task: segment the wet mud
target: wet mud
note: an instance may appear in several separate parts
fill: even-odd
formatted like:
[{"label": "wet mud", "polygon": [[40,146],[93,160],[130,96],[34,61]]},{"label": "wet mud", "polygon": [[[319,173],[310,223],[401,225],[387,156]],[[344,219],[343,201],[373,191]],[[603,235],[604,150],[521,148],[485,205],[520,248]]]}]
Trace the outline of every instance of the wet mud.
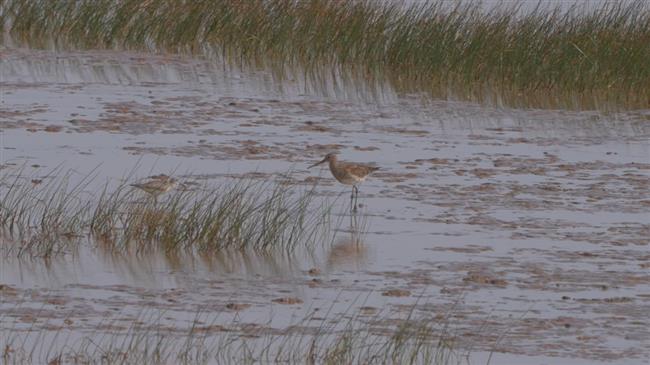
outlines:
[{"label": "wet mud", "polygon": [[[362,318],[383,316],[385,323],[406,313],[447,324],[458,348],[475,350],[479,364],[484,353],[509,354],[525,363],[552,357],[553,361],[596,360],[612,363],[639,363],[650,359],[650,157],[650,111],[612,113],[498,109],[450,101],[423,101],[416,97],[391,97],[378,101],[301,92],[294,84],[279,92],[263,75],[228,74],[196,60],[109,52],[65,53],[5,49],[2,62],[1,148],[0,171],[32,174],[23,183],[41,184],[51,169],[64,164],[82,175],[98,170],[97,187],[111,179],[122,179],[134,166],[139,177],[161,174],[175,175],[189,187],[230,178],[274,179],[279,175],[307,185],[318,183],[319,195],[340,207],[339,241],[293,257],[262,257],[244,254],[209,258],[111,257],[90,246],[46,261],[3,258],[0,267],[0,333],[68,330],[75,337],[92,330],[126,332],[134,322],[146,329],[181,335],[192,326],[205,333],[236,332],[246,336],[314,330],[308,323],[294,324],[314,311],[335,316],[357,313]],[[339,152],[343,160],[375,163],[382,168],[360,186],[361,218],[367,223],[361,228],[348,217],[349,188],[337,184],[326,169],[306,169],[328,152]],[[155,321],[142,316],[143,310],[164,313]],[[214,317],[194,324],[197,311]]]}]

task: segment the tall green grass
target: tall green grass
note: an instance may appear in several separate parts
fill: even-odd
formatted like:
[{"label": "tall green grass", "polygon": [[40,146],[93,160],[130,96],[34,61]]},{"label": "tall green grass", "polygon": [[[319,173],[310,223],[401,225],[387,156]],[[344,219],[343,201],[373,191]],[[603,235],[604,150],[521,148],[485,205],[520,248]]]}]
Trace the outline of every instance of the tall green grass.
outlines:
[{"label": "tall green grass", "polygon": [[48,257],[56,255],[65,251],[69,243],[77,240],[84,227],[90,207],[88,201],[83,199],[83,192],[91,178],[85,178],[74,184],[70,182],[71,174],[63,174],[52,181],[50,174],[44,178],[48,183],[42,184],[42,179],[31,178],[19,175],[15,175],[5,172],[0,177],[0,235],[0,251],[6,256],[33,256]]},{"label": "tall green grass", "polygon": [[90,242],[105,249],[121,252],[145,253],[155,251],[174,253],[185,251],[208,254],[227,249],[282,252],[291,253],[299,244],[309,247],[330,238],[330,206],[324,202],[316,202],[314,187],[300,187],[284,181],[261,182],[236,180],[218,185],[207,185],[193,190],[174,190],[159,200],[149,199],[145,193],[124,183],[114,187],[105,187],[98,195],[89,188],[90,177],[71,186],[68,175],[47,178],[36,185],[23,176],[14,177],[7,172],[0,179],[0,212],[0,251],[6,256],[47,257],[70,251],[81,242]]},{"label": "tall green grass", "polygon": [[450,318],[436,319],[427,317],[399,319],[391,319],[380,316],[369,318],[333,316],[316,320],[317,315],[312,314],[283,329],[260,327],[247,329],[235,322],[218,324],[215,320],[205,320],[206,315],[197,315],[190,327],[175,328],[158,323],[163,315],[150,312],[139,315],[128,328],[123,328],[124,322],[120,321],[113,330],[110,320],[103,322],[99,328],[84,334],[81,339],[73,335],[73,330],[63,327],[50,326],[51,331],[23,330],[11,327],[11,318],[5,318],[6,327],[0,329],[0,360],[7,364],[140,364],[376,364],[423,364],[444,365],[465,363],[467,354],[455,348],[455,335],[450,332],[446,322]]},{"label": "tall green grass", "polygon": [[4,0],[0,17],[4,26],[12,37],[29,45],[86,48],[107,48],[186,53],[219,58],[238,65],[270,66],[276,70],[343,76],[357,80],[389,82],[398,92],[424,92],[436,97],[483,101],[518,106],[586,108],[648,108],[650,103],[650,5],[644,1],[610,2],[594,10],[577,5],[565,10],[541,5],[525,13],[509,2],[487,11],[475,2],[454,3],[435,1],[406,5],[398,1],[264,0],[205,0],[187,1],[165,0]]}]

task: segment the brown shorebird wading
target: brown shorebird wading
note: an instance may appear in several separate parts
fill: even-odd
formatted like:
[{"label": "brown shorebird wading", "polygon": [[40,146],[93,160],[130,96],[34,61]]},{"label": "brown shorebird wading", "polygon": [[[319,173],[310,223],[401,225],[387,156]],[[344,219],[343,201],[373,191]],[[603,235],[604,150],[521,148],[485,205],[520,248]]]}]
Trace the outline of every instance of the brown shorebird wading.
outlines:
[{"label": "brown shorebird wading", "polygon": [[352,185],[351,205],[353,212],[357,210],[358,189],[357,185],[364,181],[369,174],[379,169],[379,167],[370,166],[361,164],[338,161],[336,154],[332,153],[328,153],[321,161],[308,167],[311,168],[317,166],[325,162],[329,162],[329,167],[332,174],[340,183],[347,185]]},{"label": "brown shorebird wading", "polygon": [[166,176],[156,177],[149,181],[142,183],[131,184],[131,186],[135,187],[144,191],[152,196],[156,201],[158,196],[167,192],[174,188],[178,185],[178,181],[172,177]]}]

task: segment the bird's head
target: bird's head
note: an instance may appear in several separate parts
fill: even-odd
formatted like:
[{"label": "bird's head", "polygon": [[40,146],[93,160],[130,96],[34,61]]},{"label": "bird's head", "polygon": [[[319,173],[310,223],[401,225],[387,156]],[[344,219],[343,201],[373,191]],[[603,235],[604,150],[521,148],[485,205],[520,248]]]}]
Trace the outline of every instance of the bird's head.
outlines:
[{"label": "bird's head", "polygon": [[309,168],[311,168],[319,165],[326,162],[331,162],[329,161],[335,162],[337,158],[337,155],[334,153],[329,153],[325,155],[325,156],[322,160],[308,167]]}]

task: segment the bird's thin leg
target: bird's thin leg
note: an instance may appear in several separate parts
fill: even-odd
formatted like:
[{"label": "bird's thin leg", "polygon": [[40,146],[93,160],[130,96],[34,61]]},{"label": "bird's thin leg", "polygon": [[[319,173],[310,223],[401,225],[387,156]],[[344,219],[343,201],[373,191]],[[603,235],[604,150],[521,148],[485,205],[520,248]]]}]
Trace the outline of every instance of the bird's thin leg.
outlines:
[{"label": "bird's thin leg", "polygon": [[358,200],[359,190],[357,186],[356,191],[356,195],[355,202],[358,206]]}]

